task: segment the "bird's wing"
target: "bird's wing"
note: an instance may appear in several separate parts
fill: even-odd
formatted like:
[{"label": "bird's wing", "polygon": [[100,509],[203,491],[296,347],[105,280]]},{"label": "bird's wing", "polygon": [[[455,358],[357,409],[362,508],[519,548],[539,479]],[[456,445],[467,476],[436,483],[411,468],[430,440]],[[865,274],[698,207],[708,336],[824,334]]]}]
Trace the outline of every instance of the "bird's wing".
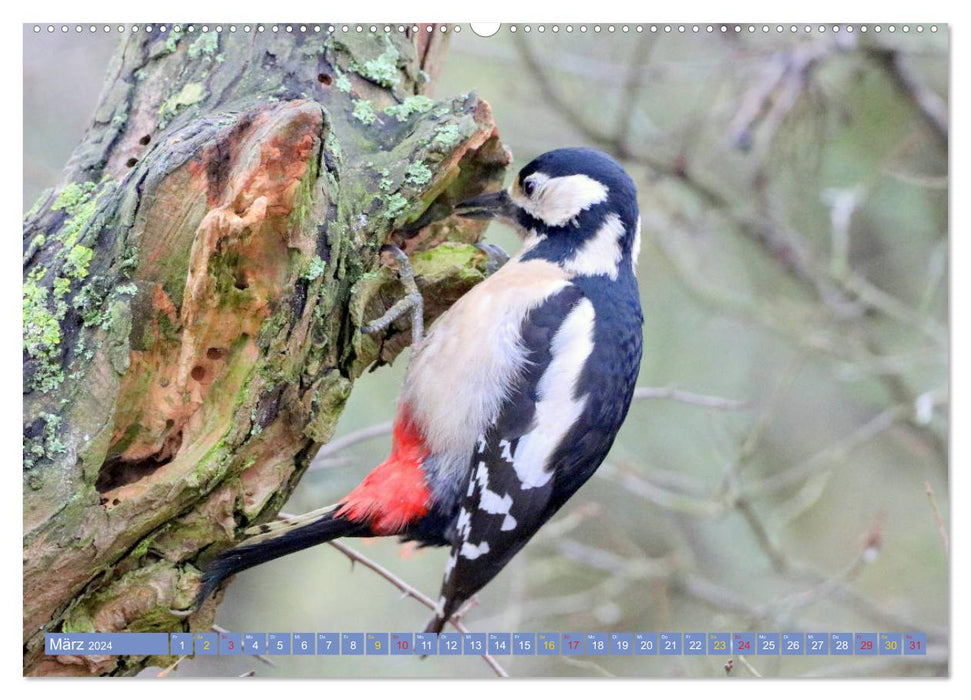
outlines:
[{"label": "bird's wing", "polygon": [[528,314],[522,323],[522,343],[528,354],[525,368],[513,386],[498,415],[478,441],[470,466],[470,475],[457,520],[453,548],[446,569],[437,616],[428,629],[439,629],[461,603],[483,587],[553,514],[556,488],[554,454],[568,447],[588,401],[588,395],[578,390],[584,367],[594,348],[594,307],[572,284],[555,294]]}]

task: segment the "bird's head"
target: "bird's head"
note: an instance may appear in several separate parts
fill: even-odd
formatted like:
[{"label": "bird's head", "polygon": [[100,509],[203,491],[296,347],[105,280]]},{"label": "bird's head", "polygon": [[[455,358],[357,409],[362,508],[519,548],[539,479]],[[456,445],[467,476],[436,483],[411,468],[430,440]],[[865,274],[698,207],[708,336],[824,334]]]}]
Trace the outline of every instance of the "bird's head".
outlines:
[{"label": "bird's head", "polygon": [[567,148],[547,152],[524,166],[508,190],[482,195],[457,205],[456,213],[467,218],[500,220],[510,225],[524,238],[524,259],[540,257],[555,262],[579,274],[603,274],[616,279],[620,267],[625,263],[633,270],[639,250],[640,226],[635,186],[631,178],[615,160],[603,152],[589,148]]}]

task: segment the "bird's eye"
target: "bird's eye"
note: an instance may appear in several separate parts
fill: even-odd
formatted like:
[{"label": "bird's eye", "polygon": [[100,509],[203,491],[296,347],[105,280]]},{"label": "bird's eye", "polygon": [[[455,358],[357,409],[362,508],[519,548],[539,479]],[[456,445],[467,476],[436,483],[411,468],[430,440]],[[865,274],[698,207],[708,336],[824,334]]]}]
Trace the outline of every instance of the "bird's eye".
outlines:
[{"label": "bird's eye", "polygon": [[535,191],[536,185],[534,181],[527,180],[527,181],[523,183],[523,191],[527,197],[531,197]]}]

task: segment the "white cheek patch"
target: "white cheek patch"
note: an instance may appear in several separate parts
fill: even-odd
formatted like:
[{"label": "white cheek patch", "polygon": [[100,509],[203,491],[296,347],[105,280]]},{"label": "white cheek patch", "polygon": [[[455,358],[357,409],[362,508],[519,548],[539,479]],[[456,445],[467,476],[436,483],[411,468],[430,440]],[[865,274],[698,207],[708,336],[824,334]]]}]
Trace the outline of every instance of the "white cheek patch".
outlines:
[{"label": "white cheek patch", "polygon": [[637,267],[641,250],[641,220],[638,216],[635,232],[635,234],[632,245],[631,258],[631,263],[632,271],[636,274]]},{"label": "white cheek patch", "polygon": [[593,350],[593,336],[595,316],[594,307],[588,299],[582,299],[568,315],[551,342],[551,361],[538,383],[537,390],[539,400],[536,404],[535,427],[519,441],[514,457],[513,466],[524,490],[544,486],[552,476],[552,470],[547,468],[549,459],[579,418],[587,402],[587,395],[575,399],[577,384],[587,360]]},{"label": "white cheek patch", "polygon": [[529,180],[535,184],[536,188],[532,197],[518,196],[514,198],[516,203],[534,217],[544,222],[547,226],[560,227],[574,220],[579,214],[595,205],[606,201],[609,191],[605,185],[586,175],[578,174],[553,178],[537,173],[530,176]]},{"label": "white cheek patch", "polygon": [[[623,256],[621,241],[625,233],[625,229],[619,216],[611,212],[606,218],[600,229],[577,250],[573,257],[564,263],[565,268],[580,275],[606,275],[612,280],[616,280],[618,275],[618,269]],[[636,245],[639,249],[639,236],[636,241]]]}]

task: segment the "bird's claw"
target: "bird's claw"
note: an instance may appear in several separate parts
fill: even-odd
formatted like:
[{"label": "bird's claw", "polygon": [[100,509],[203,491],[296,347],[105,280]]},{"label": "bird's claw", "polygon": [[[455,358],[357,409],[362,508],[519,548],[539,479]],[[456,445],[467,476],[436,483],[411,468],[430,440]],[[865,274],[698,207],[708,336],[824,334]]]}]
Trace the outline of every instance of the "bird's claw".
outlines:
[{"label": "bird's claw", "polygon": [[487,255],[486,271],[486,275],[489,276],[493,274],[508,261],[510,256],[499,246],[493,244],[478,242],[473,246]]},{"label": "bird's claw", "polygon": [[416,283],[414,273],[407,256],[401,249],[393,245],[386,245],[381,248],[380,255],[382,264],[391,269],[396,269],[407,295],[398,301],[379,318],[361,327],[362,333],[373,334],[383,331],[392,323],[406,313],[411,312],[412,330],[412,344],[421,342],[423,335],[423,314],[424,310],[423,299]]}]

